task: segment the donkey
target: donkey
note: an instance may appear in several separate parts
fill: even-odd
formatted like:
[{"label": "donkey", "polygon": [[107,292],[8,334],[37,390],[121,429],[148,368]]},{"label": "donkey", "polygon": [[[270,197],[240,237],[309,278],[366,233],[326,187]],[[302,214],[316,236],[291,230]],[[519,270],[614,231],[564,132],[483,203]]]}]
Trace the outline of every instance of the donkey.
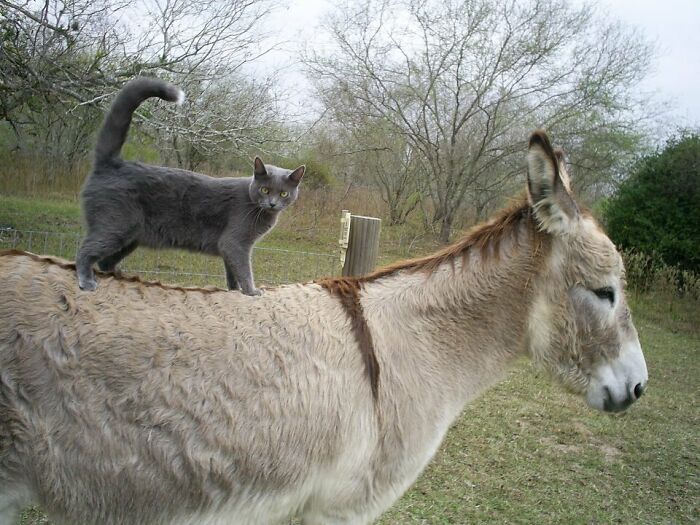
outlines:
[{"label": "donkey", "polygon": [[623,291],[623,264],[617,251],[595,220],[573,200],[562,154],[554,151],[544,131],[531,135],[527,157],[527,197],[466,234],[462,240],[430,256],[398,263],[361,278],[335,278],[274,288],[256,298],[214,289],[182,288],[101,273],[96,293],[79,290],[73,263],[14,251],[0,255],[0,468],[0,524],[14,523],[23,504],[40,503],[55,524],[275,524],[299,516],[304,525],[370,523],[402,495],[429,462],[449,427],[467,403],[497,381],[513,360],[525,353],[596,410],[623,411],[643,393],[647,383],[647,369]]}]

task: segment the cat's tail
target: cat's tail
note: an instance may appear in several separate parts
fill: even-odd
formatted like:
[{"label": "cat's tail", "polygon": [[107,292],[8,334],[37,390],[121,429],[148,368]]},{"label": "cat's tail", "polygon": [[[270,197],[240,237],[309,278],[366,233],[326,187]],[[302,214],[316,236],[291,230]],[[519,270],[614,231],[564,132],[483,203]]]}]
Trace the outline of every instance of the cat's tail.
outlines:
[{"label": "cat's tail", "polygon": [[164,81],[155,78],[139,77],[127,83],[118,94],[106,116],[98,136],[95,151],[95,161],[98,165],[106,162],[118,156],[126,139],[133,113],[142,102],[151,97],[157,97],[164,100],[181,104],[184,100],[184,93],[180,88]]}]

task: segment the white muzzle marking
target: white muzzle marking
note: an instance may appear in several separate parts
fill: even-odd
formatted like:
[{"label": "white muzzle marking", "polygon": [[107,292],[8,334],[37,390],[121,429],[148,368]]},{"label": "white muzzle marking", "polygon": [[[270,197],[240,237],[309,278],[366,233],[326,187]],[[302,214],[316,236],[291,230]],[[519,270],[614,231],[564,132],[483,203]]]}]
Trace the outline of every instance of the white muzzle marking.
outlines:
[{"label": "white muzzle marking", "polygon": [[595,409],[615,412],[624,410],[640,397],[646,388],[648,378],[648,374],[646,365],[639,341],[635,340],[624,343],[617,359],[603,363],[593,370],[586,396],[588,404]]}]

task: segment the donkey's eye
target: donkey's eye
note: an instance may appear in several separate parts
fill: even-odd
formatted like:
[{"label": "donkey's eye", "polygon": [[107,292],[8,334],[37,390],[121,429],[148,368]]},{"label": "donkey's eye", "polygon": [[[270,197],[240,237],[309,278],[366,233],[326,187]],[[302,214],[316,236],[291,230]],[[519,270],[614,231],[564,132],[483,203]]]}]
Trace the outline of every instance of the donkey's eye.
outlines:
[{"label": "donkey's eye", "polygon": [[260,191],[264,194],[268,194],[269,192],[269,188],[265,187],[262,187]]},{"label": "donkey's eye", "polygon": [[613,304],[615,299],[615,293],[612,287],[604,287],[597,289],[593,290],[593,292],[598,298],[602,300],[606,300]]},{"label": "donkey's eye", "polygon": [[288,196],[288,192],[286,191],[282,191],[281,193],[280,191],[280,196],[283,197],[283,198]]}]

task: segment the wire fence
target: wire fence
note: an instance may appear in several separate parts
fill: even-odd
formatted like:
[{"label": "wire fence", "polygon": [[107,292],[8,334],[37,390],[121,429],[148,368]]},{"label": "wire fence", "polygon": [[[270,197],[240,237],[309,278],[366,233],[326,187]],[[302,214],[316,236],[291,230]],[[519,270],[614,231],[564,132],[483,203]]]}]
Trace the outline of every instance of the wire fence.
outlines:
[{"label": "wire fence", "polygon": [[[147,280],[157,280],[161,282],[191,286],[203,286],[210,285],[226,288],[226,281],[223,263],[220,257],[211,256],[179,250],[154,250],[139,248],[120,263],[119,267],[124,273],[137,274]],[[253,267],[256,284],[272,286],[295,282],[304,282],[331,275],[339,275],[341,270],[339,256],[335,254],[302,251],[256,246],[253,251]],[[56,256],[70,260],[74,260],[82,235],[75,233],[26,230],[19,230],[11,228],[0,228],[0,249],[20,249],[39,254]]]}]

